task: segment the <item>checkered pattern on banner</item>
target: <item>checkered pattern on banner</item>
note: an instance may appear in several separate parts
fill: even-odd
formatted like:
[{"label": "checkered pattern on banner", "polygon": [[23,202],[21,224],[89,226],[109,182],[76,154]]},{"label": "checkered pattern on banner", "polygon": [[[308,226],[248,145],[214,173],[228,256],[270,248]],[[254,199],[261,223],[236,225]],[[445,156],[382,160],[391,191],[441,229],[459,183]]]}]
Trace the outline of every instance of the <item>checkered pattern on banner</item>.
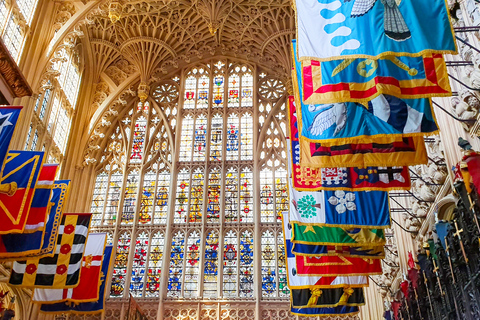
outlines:
[{"label": "checkered pattern on banner", "polygon": [[14,262],[9,283],[15,286],[43,288],[63,288],[74,287],[78,284],[81,265],[86,241],[91,218],[91,214],[64,214],[59,231],[55,253],[53,257],[49,257],[38,259],[31,259],[24,261],[18,261]]}]

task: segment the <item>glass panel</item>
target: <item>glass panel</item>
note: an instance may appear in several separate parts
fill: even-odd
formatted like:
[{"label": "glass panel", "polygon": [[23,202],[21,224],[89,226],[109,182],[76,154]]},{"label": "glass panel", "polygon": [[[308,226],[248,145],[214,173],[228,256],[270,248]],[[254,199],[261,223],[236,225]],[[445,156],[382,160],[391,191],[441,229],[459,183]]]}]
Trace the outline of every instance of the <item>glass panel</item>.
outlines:
[{"label": "glass panel", "polygon": [[227,133],[226,160],[232,160],[236,161],[239,160],[238,148],[239,144],[239,119],[237,115],[233,114],[229,116],[227,123]]},{"label": "glass panel", "polygon": [[123,210],[121,223],[122,225],[127,224],[131,224],[134,222],[135,212],[135,208],[137,200],[137,193],[139,181],[138,171],[134,170],[128,174],[124,197]]},{"label": "glass panel", "polygon": [[36,150],[36,148],[38,141],[39,135],[38,130],[35,130],[34,137],[33,135],[32,143],[30,149],[32,151]]},{"label": "glass panel", "polygon": [[240,237],[240,268],[239,289],[240,297],[253,297],[253,236],[251,231],[244,231]]},{"label": "glass panel", "polygon": [[76,101],[79,90],[80,76],[76,68],[73,64],[71,58],[69,58],[68,72],[65,76],[65,82],[61,84],[67,98],[73,109],[76,105]]},{"label": "glass panel", "polygon": [[135,251],[133,259],[132,274],[130,282],[130,293],[135,297],[143,297],[143,289],[145,278],[146,263],[148,247],[148,235],[146,232],[142,232],[137,238],[135,244]]},{"label": "glass panel", "polygon": [[188,114],[183,120],[182,124],[181,137],[179,157],[179,161],[191,161],[192,153],[193,126],[193,118]]},{"label": "glass panel", "polygon": [[43,120],[45,116],[46,109],[50,98],[51,92],[51,90],[50,89],[46,89],[44,95],[42,102],[42,103],[39,114],[39,118]]},{"label": "glass panel", "polygon": [[0,0],[0,32],[4,30],[3,29],[7,21],[8,15],[9,10],[7,8],[5,2],[5,0]]},{"label": "glass panel", "polygon": [[214,108],[219,107],[223,107],[224,93],[224,77],[222,76],[217,76],[214,78],[213,97],[213,106]]},{"label": "glass panel", "polygon": [[287,174],[286,170],[282,168],[283,169],[278,169],[275,173],[275,194],[276,214],[276,221],[281,224],[281,215],[288,212],[288,201],[287,178]]},{"label": "glass panel", "polygon": [[[252,107],[253,105],[253,76],[249,73],[247,73],[242,75],[241,84],[242,88],[241,89],[242,92],[241,97],[241,106],[244,107]],[[246,70],[244,68],[243,66],[242,71]]]},{"label": "glass panel", "polygon": [[142,116],[137,119],[135,125],[133,135],[132,148],[130,158],[130,163],[142,163],[142,157],[145,139],[145,135],[147,123],[146,118]]},{"label": "glass panel", "polygon": [[190,192],[190,185],[189,181],[190,177],[189,171],[183,168],[178,175],[176,198],[174,219],[174,223],[185,223],[186,221],[189,194]]},{"label": "glass panel", "polygon": [[16,24],[14,20],[13,15],[11,15],[8,21],[3,37],[4,43],[14,60],[18,62],[22,49],[23,37],[20,26]]},{"label": "glass panel", "polygon": [[159,295],[160,278],[162,267],[162,261],[164,249],[165,240],[164,235],[160,232],[156,232],[152,238],[150,249],[148,266],[147,275],[147,279],[145,297],[158,297]]},{"label": "glass panel", "polygon": [[204,176],[203,169],[197,168],[194,172],[192,179],[191,195],[190,204],[189,218],[189,222],[201,222],[202,217],[203,205],[204,183]]},{"label": "glass panel", "polygon": [[229,76],[228,90],[228,107],[239,107],[239,97],[240,83],[240,79],[239,75],[235,74],[233,74]]},{"label": "glass panel", "polygon": [[285,247],[284,243],[283,232],[279,231],[277,235],[277,254],[278,276],[278,281],[279,297],[288,297],[290,292],[287,285],[287,275],[285,251]]},{"label": "glass panel", "polygon": [[262,297],[272,297],[276,296],[276,284],[275,261],[275,239],[271,231],[265,231],[262,235],[261,243],[262,255]]},{"label": "glass panel", "polygon": [[[209,86],[210,80],[208,76],[206,75],[202,75],[198,80],[198,91],[197,98],[198,96],[197,103],[197,109],[199,109],[208,108],[208,104]],[[200,71],[202,70],[201,68]]]},{"label": "glass panel", "polygon": [[174,236],[172,240],[170,260],[170,267],[169,272],[168,285],[167,296],[177,298],[181,296],[182,277],[182,273],[184,256],[184,232],[178,231]]},{"label": "glass panel", "polygon": [[106,192],[108,183],[108,174],[104,172],[100,172],[97,176],[94,188],[91,208],[92,216],[92,223],[91,221],[92,226],[96,226],[101,224],[101,221],[104,208]]},{"label": "glass panel", "polygon": [[241,160],[253,160],[253,119],[251,115],[247,113],[242,116],[241,121]]},{"label": "glass panel", "polygon": [[104,221],[103,223],[107,225],[113,225],[117,218],[118,207],[120,198],[120,194],[122,185],[123,175],[121,172],[118,171],[111,174],[108,192],[107,195],[107,203],[105,211]]},{"label": "glass panel", "polygon": [[185,275],[184,297],[189,298],[198,297],[199,266],[199,262],[200,254],[199,250],[200,244],[200,235],[198,231],[193,231],[189,236],[187,242],[187,247]]},{"label": "glass panel", "polygon": [[237,169],[232,167],[228,169],[225,179],[225,222],[234,222],[238,221],[238,174]]},{"label": "glass panel", "polygon": [[218,231],[211,231],[206,237],[205,260],[204,277],[204,281],[203,296],[208,298],[212,298],[217,297],[217,286],[218,264],[218,244],[219,246]]},{"label": "glass panel", "polygon": [[275,222],[274,213],[273,214],[274,204],[274,199],[272,187],[273,183],[273,176],[272,171],[268,169],[265,169],[260,172],[260,186],[261,190],[260,194],[261,214],[261,222]]},{"label": "glass panel", "polygon": [[207,222],[212,223],[218,223],[220,215],[220,209],[221,189],[220,170],[217,168],[215,168],[210,171],[208,185],[208,195],[207,218]]},{"label": "glass panel", "polygon": [[28,25],[30,25],[38,0],[16,0],[18,6]]},{"label": "glass panel", "polygon": [[249,223],[253,222],[253,175],[252,171],[248,168],[244,168],[240,175],[240,221],[243,222],[249,222]]},{"label": "glass panel", "polygon": [[237,297],[237,285],[238,263],[238,242],[237,235],[235,231],[230,230],[226,233],[224,241],[224,253],[223,276],[223,297]]},{"label": "glass panel", "polygon": [[204,115],[200,115],[196,120],[195,127],[195,135],[193,155],[193,161],[204,161],[205,159],[206,142],[207,126],[207,120]]},{"label": "glass panel", "polygon": [[57,117],[54,136],[54,141],[59,148],[63,155],[64,151],[65,153],[67,139],[69,135],[70,123],[70,119],[68,115],[66,110],[62,107],[61,106]]},{"label": "glass panel", "polygon": [[114,262],[112,280],[112,284],[110,292],[110,297],[122,297],[124,294],[127,269],[129,252],[131,242],[129,233],[125,232],[119,236],[117,249],[117,253],[116,258]]},{"label": "glass panel", "polygon": [[149,171],[144,175],[143,188],[141,198],[139,217],[139,223],[144,224],[151,222],[152,216],[153,206],[155,194],[155,189],[156,173],[153,171]]},{"label": "glass panel", "polygon": [[186,79],[185,84],[185,97],[183,109],[194,109],[195,107],[195,96],[196,84],[196,80],[194,76],[190,76]]},{"label": "glass panel", "polygon": [[166,220],[168,211],[168,202],[170,187],[170,171],[163,171],[159,173],[157,183],[157,194],[155,210],[154,223],[157,224],[166,224]]},{"label": "glass panel", "polygon": [[210,153],[210,160],[215,161],[221,161],[222,150],[223,120],[222,116],[220,114],[216,114],[212,120],[211,132]]}]

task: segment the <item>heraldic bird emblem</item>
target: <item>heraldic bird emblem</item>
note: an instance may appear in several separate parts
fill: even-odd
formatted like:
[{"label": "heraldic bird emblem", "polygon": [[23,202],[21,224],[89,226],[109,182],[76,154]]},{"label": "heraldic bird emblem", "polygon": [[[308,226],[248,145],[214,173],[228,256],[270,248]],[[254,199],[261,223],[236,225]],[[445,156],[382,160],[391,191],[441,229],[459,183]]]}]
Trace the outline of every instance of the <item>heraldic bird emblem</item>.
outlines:
[{"label": "heraldic bird emblem", "polygon": [[[390,38],[396,41],[403,41],[408,39],[411,37],[411,33],[398,7],[402,0],[380,0],[384,6],[384,24],[385,34]],[[354,1],[354,3],[351,14],[352,18],[358,17],[364,15],[370,11],[378,0],[343,0],[346,2]]]},{"label": "heraldic bird emblem", "polygon": [[344,129],[345,125],[346,125],[347,115],[346,107],[345,103],[334,103],[336,104],[322,105],[309,105],[308,108],[309,112],[314,112],[321,111],[317,114],[316,114],[311,125],[307,129],[311,134],[319,136],[323,134],[325,130],[326,130],[334,125],[336,125],[334,136]]}]

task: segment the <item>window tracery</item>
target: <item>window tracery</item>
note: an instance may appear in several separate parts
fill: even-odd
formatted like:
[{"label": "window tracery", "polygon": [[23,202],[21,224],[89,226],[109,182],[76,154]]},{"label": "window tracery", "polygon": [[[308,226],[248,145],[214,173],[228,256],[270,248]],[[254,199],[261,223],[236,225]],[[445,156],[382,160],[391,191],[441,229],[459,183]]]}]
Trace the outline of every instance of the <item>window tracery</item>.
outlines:
[{"label": "window tracery", "polygon": [[[279,92],[267,99],[261,95],[255,79],[255,67],[244,64],[219,60],[210,62],[185,70],[183,79],[175,77],[152,86],[152,98],[145,103],[129,102],[109,131],[98,163],[92,198],[93,226],[121,230],[132,227],[137,236],[133,245],[129,247],[131,265],[125,270],[128,280],[123,282],[119,275],[124,274],[119,262],[112,283],[110,297],[126,297],[129,292],[137,298],[159,297],[161,272],[166,272],[166,298],[210,299],[233,298],[250,299],[257,295],[267,298],[287,297],[288,293],[286,286],[284,254],[282,259],[283,238],[279,236],[280,214],[288,209],[285,166],[280,150],[283,145],[281,123],[276,115],[283,112],[278,101],[284,94]],[[257,103],[270,102],[274,116],[265,117],[265,129],[257,122],[261,114],[255,109]],[[277,225],[266,237],[255,238],[255,221]],[[256,292],[254,277],[256,267],[260,273],[260,292]],[[258,152],[254,142],[257,133],[272,143],[262,140]],[[174,129],[178,125],[179,143],[174,151]],[[257,264],[253,256],[257,249],[260,253],[260,260]],[[170,223],[173,229],[168,235],[163,230]],[[161,270],[163,258],[169,269]],[[254,194],[256,183],[261,193]],[[124,234],[119,232],[117,236],[120,242]],[[128,283],[128,288],[118,289]],[[253,98],[260,94],[258,102]],[[268,237],[269,247],[264,242]]]}]

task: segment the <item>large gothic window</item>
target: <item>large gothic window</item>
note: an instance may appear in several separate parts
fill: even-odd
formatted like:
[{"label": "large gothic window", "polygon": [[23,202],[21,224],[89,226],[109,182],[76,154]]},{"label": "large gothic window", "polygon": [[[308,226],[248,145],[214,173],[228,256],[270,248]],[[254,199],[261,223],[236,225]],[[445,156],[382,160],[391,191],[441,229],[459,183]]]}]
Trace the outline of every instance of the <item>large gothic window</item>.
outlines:
[{"label": "large gothic window", "polygon": [[[114,231],[117,245],[117,255],[110,287],[110,297],[155,297],[160,295],[159,290],[164,290],[166,299],[217,299],[230,298],[251,299],[258,295],[266,299],[287,297],[285,258],[280,216],[288,210],[287,178],[285,156],[281,149],[285,147],[285,88],[278,80],[273,88],[263,74],[259,75],[254,66],[228,61],[212,61],[182,70],[182,77],[173,77],[152,86],[151,97],[144,103],[133,100],[119,113],[117,121],[108,132],[96,170],[91,206],[94,229]],[[259,276],[256,284],[254,275],[258,272]],[[261,90],[267,90],[269,94],[263,95]]]},{"label": "large gothic window", "polygon": [[13,58],[18,62],[22,54],[26,37],[29,33],[32,20],[38,1],[39,0],[0,0],[0,35],[5,45]]}]

